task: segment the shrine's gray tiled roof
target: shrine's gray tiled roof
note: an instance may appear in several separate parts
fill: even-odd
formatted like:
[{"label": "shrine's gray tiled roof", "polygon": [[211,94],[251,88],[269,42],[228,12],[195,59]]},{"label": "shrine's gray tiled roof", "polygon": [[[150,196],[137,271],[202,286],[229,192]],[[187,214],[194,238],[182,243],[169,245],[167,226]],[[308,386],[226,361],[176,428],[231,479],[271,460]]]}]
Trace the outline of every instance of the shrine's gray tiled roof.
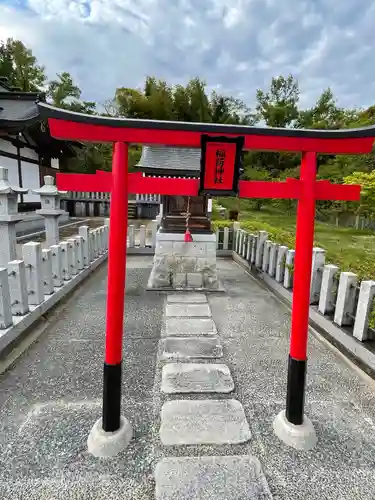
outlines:
[{"label": "shrine's gray tiled roof", "polygon": [[0,98],[0,119],[10,121],[22,121],[31,119],[39,115],[38,109],[35,102],[25,101],[8,100]]},{"label": "shrine's gray tiled roof", "polygon": [[200,165],[201,151],[200,149],[177,147],[149,146],[143,146],[142,153],[140,160],[136,166],[141,168],[143,170],[172,170],[196,172],[200,172]]},{"label": "shrine's gray tiled roof", "polygon": [[7,129],[17,129],[35,121],[39,118],[39,110],[37,105],[38,97],[39,97],[37,93],[11,92],[4,90],[0,92],[0,127]]}]

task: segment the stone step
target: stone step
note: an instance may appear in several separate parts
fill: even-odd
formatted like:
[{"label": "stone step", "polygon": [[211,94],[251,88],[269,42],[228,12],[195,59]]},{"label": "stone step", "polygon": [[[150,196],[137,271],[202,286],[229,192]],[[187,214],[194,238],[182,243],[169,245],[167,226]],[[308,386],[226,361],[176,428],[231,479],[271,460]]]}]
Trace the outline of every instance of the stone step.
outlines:
[{"label": "stone step", "polygon": [[171,363],[163,367],[161,389],[165,394],[186,393],[228,393],[234,390],[234,384],[228,366],[224,364],[183,363]]},{"label": "stone step", "polygon": [[185,337],[210,336],[217,335],[217,330],[214,321],[210,318],[175,318],[166,318],[165,327],[162,332],[162,337]]},{"label": "stone step", "polygon": [[198,317],[211,318],[211,312],[210,308],[208,304],[183,304],[180,303],[176,304],[166,304],[166,317]]},{"label": "stone step", "polygon": [[207,298],[205,294],[203,293],[175,293],[171,294],[167,294],[167,303],[180,303],[191,304],[198,303],[196,304],[203,303],[207,303]]},{"label": "stone step", "polygon": [[211,444],[215,445],[226,444],[237,444],[247,442],[251,437],[251,432],[241,403],[233,399],[227,400],[179,400],[169,401],[164,404],[161,411],[161,416],[160,439],[164,445],[176,445]]},{"label": "stone step", "polygon": [[214,336],[212,337],[183,337],[185,338],[172,337],[166,338],[161,340],[161,360],[172,359],[202,359],[206,358],[213,359],[223,357],[223,351],[219,341],[219,336]]},{"label": "stone step", "polygon": [[156,487],[155,494],[156,500],[272,500],[272,496],[260,463],[257,458],[250,456],[206,456],[202,457],[189,457],[165,458],[158,463],[155,470],[155,477]]}]

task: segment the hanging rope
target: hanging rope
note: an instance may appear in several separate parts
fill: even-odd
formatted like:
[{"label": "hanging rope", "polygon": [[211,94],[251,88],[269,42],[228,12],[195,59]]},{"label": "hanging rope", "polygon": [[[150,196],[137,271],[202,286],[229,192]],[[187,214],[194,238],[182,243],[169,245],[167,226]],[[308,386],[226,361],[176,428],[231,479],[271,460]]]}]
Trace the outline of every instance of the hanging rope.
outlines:
[{"label": "hanging rope", "polygon": [[188,199],[186,217],[185,230],[184,241],[187,242],[192,242],[193,240],[189,228],[189,218],[191,214],[190,213],[190,197],[189,195]]}]

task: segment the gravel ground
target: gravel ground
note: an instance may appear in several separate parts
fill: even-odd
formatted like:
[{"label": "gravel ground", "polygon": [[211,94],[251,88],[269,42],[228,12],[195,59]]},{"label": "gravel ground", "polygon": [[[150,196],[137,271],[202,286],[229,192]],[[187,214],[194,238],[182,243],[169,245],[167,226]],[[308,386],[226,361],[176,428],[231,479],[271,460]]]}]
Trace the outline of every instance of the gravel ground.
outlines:
[{"label": "gravel ground", "polygon": [[[194,446],[162,447],[158,437],[161,407],[164,401],[178,398],[160,394],[160,375],[163,364],[158,357],[158,343],[163,322],[164,294],[144,291],[152,263],[152,257],[130,256],[128,260],[124,355],[123,414],[133,423],[135,438],[127,450],[114,459],[106,460],[93,458],[86,452],[86,441],[89,430],[100,415],[101,405],[106,273],[106,266],[101,267],[72,297],[53,325],[39,339],[0,379],[0,499],[5,500],[100,500],[150,500],[154,498],[153,472],[157,462],[164,457],[252,454],[260,460],[274,500],[373,499],[375,488],[375,390],[373,385],[362,378],[328,348],[312,337],[309,346],[308,379],[306,413],[314,422],[319,441],[315,451],[297,452],[280,443],[271,430],[273,418],[285,405],[286,373],[288,349],[289,311],[232,261],[219,260],[221,280],[227,292],[208,296],[224,352],[220,362],[229,365],[236,389],[231,395],[215,395],[215,399],[235,398],[243,404],[253,437],[247,444],[231,446]],[[208,397],[184,395],[183,399]]]},{"label": "gravel ground", "polygon": [[163,295],[156,293],[146,293],[145,288],[150,270],[151,259],[129,257],[127,276],[126,326],[124,352],[123,412],[131,421],[135,430],[135,439],[127,450],[114,460],[107,461],[94,458],[86,453],[86,440],[90,429],[101,413],[102,376],[107,266],[101,267],[84,286],[77,290],[53,325],[0,379],[0,500],[119,499],[123,500],[153,498],[152,466],[153,446],[151,438],[154,419],[152,387],[154,379],[157,345],[160,334],[163,309]]}]

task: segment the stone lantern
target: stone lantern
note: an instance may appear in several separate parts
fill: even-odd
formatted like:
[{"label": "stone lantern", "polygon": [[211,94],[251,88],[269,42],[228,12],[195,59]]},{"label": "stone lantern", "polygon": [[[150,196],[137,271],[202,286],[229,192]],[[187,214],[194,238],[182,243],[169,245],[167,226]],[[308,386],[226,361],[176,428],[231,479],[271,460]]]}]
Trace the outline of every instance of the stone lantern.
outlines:
[{"label": "stone lantern", "polygon": [[10,186],[8,178],[8,169],[0,167],[0,266],[7,267],[9,261],[16,260],[17,258],[16,247],[16,223],[23,219],[22,215],[18,211],[18,195],[27,193],[29,189],[18,187]]},{"label": "stone lantern", "polygon": [[41,188],[33,190],[32,193],[40,195],[41,203],[41,209],[36,211],[37,214],[43,216],[45,220],[46,240],[47,246],[56,245],[59,243],[59,225],[58,221],[61,215],[65,214],[66,212],[60,208],[60,195],[67,193],[58,191],[54,183],[54,178],[48,175],[43,178],[45,183]]}]

